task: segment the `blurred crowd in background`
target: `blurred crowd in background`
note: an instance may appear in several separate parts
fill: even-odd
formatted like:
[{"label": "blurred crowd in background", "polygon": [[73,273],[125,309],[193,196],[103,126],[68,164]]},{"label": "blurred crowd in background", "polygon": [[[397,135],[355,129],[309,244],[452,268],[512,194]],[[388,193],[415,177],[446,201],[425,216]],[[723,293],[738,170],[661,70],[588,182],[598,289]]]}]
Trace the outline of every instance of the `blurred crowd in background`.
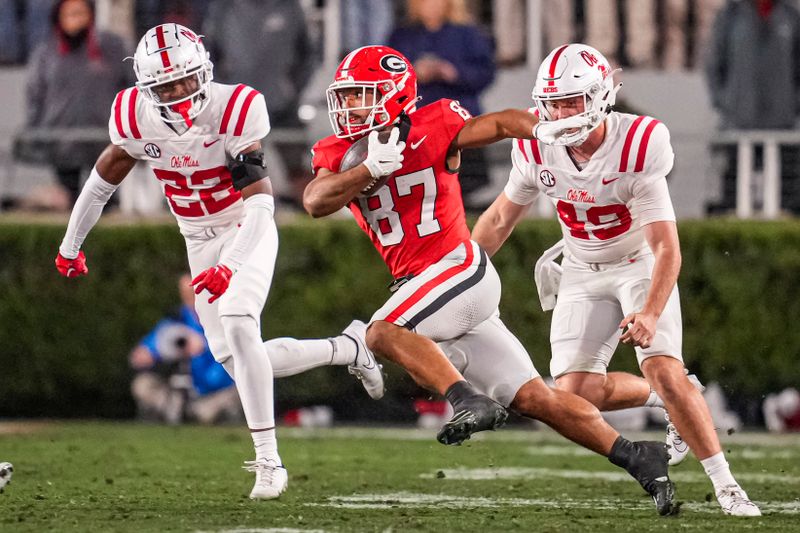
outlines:
[{"label": "blurred crowd in background", "polygon": [[[4,208],[31,206],[59,210],[69,209],[103,144],[109,106],[116,92],[135,81],[130,63],[121,60],[131,55],[139,36],[159,22],[179,22],[203,34],[215,65],[215,80],[224,83],[247,83],[265,94],[275,135],[271,135],[276,172],[283,182],[275,189],[285,205],[298,207],[303,188],[310,178],[308,146],[314,141],[304,134],[310,116],[299,100],[326,56],[340,58],[348,51],[367,44],[387,43],[407,55],[417,68],[420,84],[419,92],[426,103],[442,97],[457,99],[474,115],[483,112],[478,99],[495,82],[498,69],[536,68],[539,58],[528,58],[532,38],[540,40],[542,54],[565,42],[584,42],[598,48],[613,64],[630,69],[705,72],[714,108],[720,113],[722,129],[793,130],[797,119],[800,88],[800,16],[795,0],[538,0],[539,36],[532,36],[530,0],[84,0],[0,0],[0,65],[26,67],[26,134],[14,140],[13,156],[18,161],[51,165],[58,183],[47,189],[47,196],[29,204],[0,190]],[[799,157],[797,146],[788,141],[779,148],[782,177],[781,205],[787,213],[800,213]],[[485,206],[469,199],[489,183],[487,158],[481,149],[465,152],[461,176],[467,207],[477,210]],[[725,159],[718,199],[707,206],[707,214],[724,214],[734,209],[736,192],[736,145],[719,148]],[[763,165],[763,150],[757,145],[754,157],[756,166]],[[337,39],[329,39],[334,25]],[[63,128],[75,130],[75,135],[66,134]]]}]

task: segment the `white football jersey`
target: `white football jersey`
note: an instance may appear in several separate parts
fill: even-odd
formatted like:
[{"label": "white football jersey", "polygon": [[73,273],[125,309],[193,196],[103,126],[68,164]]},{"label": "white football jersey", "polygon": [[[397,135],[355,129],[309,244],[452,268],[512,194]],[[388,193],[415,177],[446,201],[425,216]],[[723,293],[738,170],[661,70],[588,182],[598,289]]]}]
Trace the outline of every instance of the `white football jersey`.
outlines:
[{"label": "white football jersey", "polygon": [[109,127],[111,141],[133,157],[146,162],[160,183],[172,211],[185,235],[195,233],[209,226],[226,225],[242,217],[244,210],[241,193],[233,188],[228,162],[250,145],[266,136],[271,129],[264,96],[254,89],[245,85],[226,85],[211,82],[209,90],[209,104],[194,120],[192,127],[179,134],[163,120],[158,109],[143,96],[135,86],[119,92],[112,105]]},{"label": "white football jersey", "polygon": [[565,252],[580,261],[588,263],[602,263],[616,261],[647,247],[642,226],[657,221],[676,221],[666,182],[666,176],[672,168],[674,158],[667,127],[654,118],[612,112],[606,119],[606,138],[582,170],[577,167],[563,146],[550,146],[535,140],[514,139],[512,153],[512,169],[504,192],[511,201],[520,205],[529,205],[540,194],[545,194],[555,204],[566,246]]}]

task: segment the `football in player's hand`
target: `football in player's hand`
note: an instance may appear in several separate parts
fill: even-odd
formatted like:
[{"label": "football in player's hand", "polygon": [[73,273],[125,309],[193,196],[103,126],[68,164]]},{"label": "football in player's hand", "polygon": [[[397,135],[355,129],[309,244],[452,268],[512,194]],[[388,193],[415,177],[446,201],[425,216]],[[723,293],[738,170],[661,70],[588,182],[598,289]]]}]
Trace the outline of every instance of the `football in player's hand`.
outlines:
[{"label": "football in player's hand", "polygon": [[[342,159],[339,172],[344,172],[353,168],[363,163],[367,159],[369,141],[368,136],[364,136],[349,147]],[[367,188],[362,190],[359,196],[365,197],[373,194],[388,181],[392,174],[376,178]],[[378,132],[378,138],[382,143],[386,143],[391,133],[391,129]]]}]

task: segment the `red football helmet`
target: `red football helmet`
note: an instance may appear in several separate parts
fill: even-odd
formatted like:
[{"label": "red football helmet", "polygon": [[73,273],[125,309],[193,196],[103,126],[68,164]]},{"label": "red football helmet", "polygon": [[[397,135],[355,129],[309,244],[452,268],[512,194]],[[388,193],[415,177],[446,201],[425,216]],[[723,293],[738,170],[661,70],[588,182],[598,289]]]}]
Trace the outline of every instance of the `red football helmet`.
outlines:
[{"label": "red football helmet", "polygon": [[[352,138],[393,123],[403,111],[408,112],[414,109],[417,101],[417,90],[416,75],[410,62],[399,52],[386,46],[367,46],[355,50],[346,56],[337,69],[333,82],[326,91],[330,121],[334,132],[338,138]],[[357,107],[348,107],[346,103],[347,95],[352,94],[354,89],[360,91],[361,105]],[[362,121],[351,112],[369,110],[369,115]]]}]

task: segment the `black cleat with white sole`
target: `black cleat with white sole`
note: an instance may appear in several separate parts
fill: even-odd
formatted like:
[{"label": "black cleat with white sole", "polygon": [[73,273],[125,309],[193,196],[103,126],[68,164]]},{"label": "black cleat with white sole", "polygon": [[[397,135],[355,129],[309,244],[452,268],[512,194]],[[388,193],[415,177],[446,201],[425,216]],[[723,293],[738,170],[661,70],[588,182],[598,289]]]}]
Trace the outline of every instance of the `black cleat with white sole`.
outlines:
[{"label": "black cleat with white sole", "polygon": [[623,468],[636,479],[649,495],[653,498],[659,515],[663,516],[675,514],[679,508],[674,503],[675,487],[668,475],[668,463],[670,458],[665,442],[643,441],[631,442],[620,436],[615,442],[609,455],[609,460],[614,464]]},{"label": "black cleat with white sole", "polygon": [[455,413],[451,419],[444,425],[437,435],[437,440],[441,443],[447,445],[459,445],[469,438],[473,433],[490,430],[494,430],[504,425],[508,415],[504,407],[487,396],[477,393],[467,382],[463,381],[455,384],[447,391],[446,396],[453,406]]}]

